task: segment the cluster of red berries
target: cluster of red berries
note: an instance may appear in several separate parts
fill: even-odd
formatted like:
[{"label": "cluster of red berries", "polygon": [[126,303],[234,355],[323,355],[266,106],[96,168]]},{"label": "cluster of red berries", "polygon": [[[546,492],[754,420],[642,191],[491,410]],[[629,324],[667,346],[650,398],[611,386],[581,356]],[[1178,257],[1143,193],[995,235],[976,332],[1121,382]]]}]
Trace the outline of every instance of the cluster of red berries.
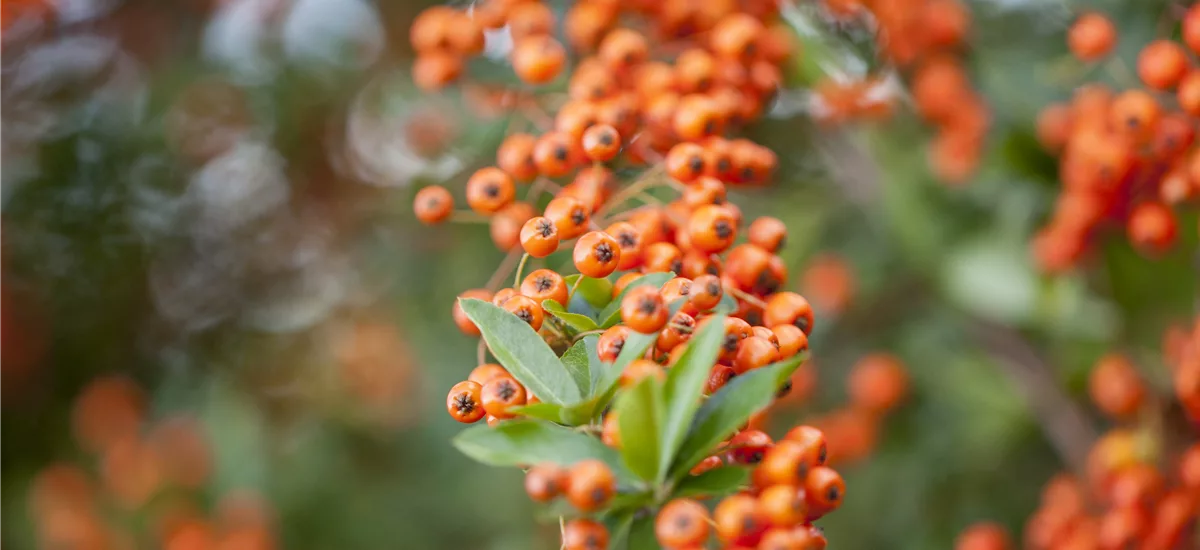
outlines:
[{"label": "cluster of red berries", "polygon": [[[936,176],[945,183],[965,183],[976,172],[990,121],[990,112],[984,101],[973,88],[959,55],[971,26],[971,11],[959,0],[903,0],[889,1],[851,0],[824,0],[829,13],[840,19],[870,18],[873,22],[881,55],[900,69],[909,83],[913,101],[920,116],[937,129],[937,134],[929,148],[929,164]],[[885,92],[886,82],[876,77],[859,82],[822,81],[815,87],[823,108],[823,118],[836,122],[858,118],[878,119],[890,116],[894,94]]]},{"label": "cluster of red berries", "polygon": [[[1200,52],[1200,6],[1192,6],[1182,18],[1182,43],[1169,38],[1156,39],[1140,49],[1135,69],[1140,82],[1127,82],[1128,89],[1118,91],[1097,83],[1079,87],[1069,102],[1048,105],[1037,119],[1037,136],[1046,149],[1060,156],[1059,174],[1063,187],[1048,225],[1041,230],[1032,245],[1039,266],[1048,271],[1063,271],[1077,264],[1100,232],[1110,227],[1123,228],[1131,245],[1152,257],[1173,247],[1179,232],[1178,209],[1200,197],[1200,152],[1193,148],[1200,109],[1200,70],[1193,66],[1193,57]],[[1068,33],[1068,45],[1076,57],[1085,62],[1100,62],[1108,57],[1117,42],[1117,29],[1105,15],[1090,13],[1079,16]],[[1105,61],[1119,67],[1119,58]]]},{"label": "cluster of red berries", "polygon": [[[212,472],[212,451],[203,426],[192,417],[180,416],[148,422],[145,395],[133,381],[117,375],[95,379],[76,399],[72,416],[72,430],[79,447],[97,457],[94,473],[89,466],[62,461],[45,467],[37,474],[30,492],[30,507],[40,548],[239,548],[249,550],[271,550],[276,544],[267,505],[252,493],[237,491],[223,494],[211,515],[203,511],[203,494]],[[130,521],[137,514],[144,521]]]},{"label": "cluster of red berries", "polygon": [[[1143,550],[1178,550],[1195,547],[1194,528],[1200,518],[1200,443],[1191,432],[1180,442],[1168,427],[1172,409],[1155,410],[1158,401],[1132,361],[1122,355],[1112,354],[1101,358],[1090,374],[1089,393],[1096,407],[1119,424],[1094,443],[1081,475],[1060,474],[1046,483],[1039,506],[1024,527],[1024,547],[1033,550],[1112,550],[1132,548]],[[1200,422],[1196,405],[1200,390],[1200,318],[1191,328],[1172,328],[1165,339],[1165,361],[1174,373],[1176,398],[1195,426]],[[1002,550],[1014,547],[1006,533],[998,525],[986,523],[971,527],[960,536],[956,550]]]}]

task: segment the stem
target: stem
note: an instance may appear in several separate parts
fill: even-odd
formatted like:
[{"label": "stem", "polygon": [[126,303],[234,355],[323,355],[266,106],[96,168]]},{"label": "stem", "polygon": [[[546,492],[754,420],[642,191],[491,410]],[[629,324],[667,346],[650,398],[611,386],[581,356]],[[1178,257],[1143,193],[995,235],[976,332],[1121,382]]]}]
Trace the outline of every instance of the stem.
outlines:
[{"label": "stem", "polygon": [[749,303],[757,307],[765,309],[766,307],[766,303],[757,297],[731,286],[726,286],[723,290],[738,299]]},{"label": "stem", "polygon": [[593,218],[599,218],[612,209],[640,193],[651,188],[656,184],[661,183],[661,179],[657,177],[662,173],[664,169],[660,163],[645,172],[634,182],[629,186],[623,189],[608,201],[593,216]]},{"label": "stem", "polygon": [[486,289],[493,293],[497,290],[502,281],[510,272],[520,257],[519,254],[524,252],[520,249],[515,249],[509,252],[493,274],[485,286]]},{"label": "stem", "polygon": [[581,332],[576,334],[572,341],[574,343],[585,337],[589,335],[594,335],[603,334],[607,329],[597,329]]},{"label": "stem", "polygon": [[[574,294],[582,282],[586,278],[582,273],[572,286],[569,292],[568,299],[568,303],[569,303]],[[565,308],[567,304],[564,304]]]},{"label": "stem", "polygon": [[520,287],[523,271],[523,270],[530,256],[527,252],[522,257],[516,268],[513,286],[515,288]]},{"label": "stem", "polygon": [[487,348],[486,342],[481,338],[478,343],[477,348],[477,365],[485,364],[486,360]]}]

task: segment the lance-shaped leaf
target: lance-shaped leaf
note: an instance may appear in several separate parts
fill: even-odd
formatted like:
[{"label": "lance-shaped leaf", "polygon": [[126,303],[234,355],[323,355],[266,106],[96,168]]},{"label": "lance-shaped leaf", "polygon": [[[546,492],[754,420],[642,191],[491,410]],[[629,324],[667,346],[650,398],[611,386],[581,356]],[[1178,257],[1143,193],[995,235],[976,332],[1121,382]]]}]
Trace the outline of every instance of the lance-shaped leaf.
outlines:
[{"label": "lance-shaped leaf", "polygon": [[533,329],[510,312],[485,301],[474,299],[459,299],[462,309],[479,328],[491,352],[505,369],[531,392],[544,402],[563,404],[576,402],[582,397],[579,388],[555,353]]}]

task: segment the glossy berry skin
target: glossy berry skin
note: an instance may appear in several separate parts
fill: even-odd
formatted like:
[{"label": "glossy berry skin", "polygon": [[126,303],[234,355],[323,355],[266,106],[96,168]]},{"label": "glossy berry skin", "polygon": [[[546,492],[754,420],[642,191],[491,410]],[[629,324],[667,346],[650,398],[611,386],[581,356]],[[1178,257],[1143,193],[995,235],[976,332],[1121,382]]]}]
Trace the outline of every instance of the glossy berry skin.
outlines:
[{"label": "glossy berry skin", "polygon": [[515,295],[504,302],[502,307],[515,315],[520,319],[530,325],[535,331],[540,330],[544,320],[544,312],[541,305],[528,297],[520,295]]},{"label": "glossy berry skin", "polygon": [[902,362],[893,355],[878,353],[865,356],[856,363],[847,380],[849,395],[852,403],[861,409],[875,413],[883,413],[896,407],[907,397],[909,384],[907,372]]},{"label": "glossy berry skin", "polygon": [[789,358],[808,350],[808,339],[804,332],[794,325],[777,325],[770,329],[775,336],[779,346],[779,355],[781,360]]},{"label": "glossy berry skin", "polygon": [[803,488],[795,485],[781,484],[768,487],[759,494],[759,503],[764,515],[770,524],[779,527],[791,527],[806,521],[808,511],[807,498]]},{"label": "glossy berry skin", "polygon": [[954,550],[1009,550],[1014,548],[1012,541],[1006,530],[998,524],[987,522],[983,522],[972,525],[956,538]]},{"label": "glossy berry skin", "polygon": [[504,288],[497,291],[492,297],[491,302],[498,307],[503,307],[508,300],[513,297],[519,295],[518,291],[513,288]]},{"label": "glossy berry skin", "polygon": [[764,312],[763,324],[770,329],[778,325],[789,324],[797,326],[807,335],[811,334],[814,322],[814,314],[811,306],[805,298],[793,292],[779,292],[769,297],[766,302],[767,306]]},{"label": "glossy berry skin", "polygon": [[603,162],[611,160],[617,156],[621,148],[621,138],[616,128],[608,124],[598,124],[590,127],[584,131],[581,140],[583,149],[588,158],[597,162]]},{"label": "glossy berry skin", "polygon": [[732,367],[718,364],[712,367],[709,377],[706,382],[705,391],[706,396],[717,392],[736,376],[736,373]]},{"label": "glossy berry skin", "polygon": [[568,302],[569,290],[564,278],[556,272],[548,269],[538,269],[528,274],[521,283],[520,294],[528,297],[539,304],[546,300],[553,300],[561,305]]},{"label": "glossy berry skin", "polygon": [[1136,368],[1128,358],[1118,354],[1110,354],[1100,359],[1090,373],[1088,389],[1092,400],[1100,410],[1114,418],[1127,418],[1135,414],[1140,408],[1145,398],[1146,390]]},{"label": "glossy berry skin", "polygon": [[681,143],[672,147],[665,159],[665,164],[668,175],[683,183],[689,183],[703,175],[705,170],[705,150],[700,146],[693,143]]},{"label": "glossy berry skin", "polygon": [[649,285],[643,285],[627,291],[621,303],[620,310],[623,323],[631,329],[644,334],[652,334],[661,330],[667,323],[669,313],[658,290]]},{"label": "glossy berry skin", "polygon": [[550,201],[545,208],[544,216],[552,221],[557,227],[560,239],[567,240],[577,238],[586,231],[590,220],[590,214],[585,206],[578,200],[568,197],[559,197]]},{"label": "glossy berry skin", "polygon": [[697,501],[685,498],[678,498],[667,503],[659,512],[655,520],[655,534],[658,541],[664,548],[681,548],[693,545],[701,545],[708,539],[710,530],[709,523],[710,519],[707,509]]},{"label": "glossy berry skin", "polygon": [[768,526],[756,499],[750,495],[742,494],[734,494],[721,501],[715,509],[713,514],[716,525],[717,536],[725,543],[755,546]]},{"label": "glossy berry skin", "polygon": [[533,36],[526,38],[520,39],[515,45],[510,57],[514,71],[520,79],[529,84],[545,84],[555,79],[561,72],[566,61],[566,50],[558,41],[549,36]]},{"label": "glossy berry skin", "polygon": [[[452,309],[452,316],[456,325],[463,334],[470,336],[479,337],[481,334],[477,326],[468,318],[466,314],[461,308],[457,299]],[[471,289],[459,294],[458,299],[470,299],[491,300],[491,292],[485,289]]]},{"label": "glossy berry skin", "polygon": [[705,274],[693,279],[689,296],[689,302],[699,311],[707,311],[716,307],[720,302],[723,296],[723,288],[719,277],[709,274]]},{"label": "glossy berry skin", "polygon": [[482,364],[473,369],[469,375],[468,380],[476,383],[482,386],[494,378],[501,376],[509,376],[509,374],[501,365],[493,363]]},{"label": "glossy berry skin", "polygon": [[644,250],[643,257],[643,267],[646,272],[679,273],[682,268],[682,254],[678,247],[668,242],[657,242],[647,246]]},{"label": "glossy berry skin", "polygon": [[763,457],[762,461],[752,474],[755,485],[764,488],[772,485],[783,484],[802,486],[808,474],[816,465],[817,457],[813,455],[805,445],[794,441],[786,440],[781,440],[768,450]]},{"label": "glossy berry skin", "polygon": [[624,325],[616,325],[606,330],[601,335],[597,342],[597,353],[601,361],[611,363],[616,360],[624,346],[626,340],[632,331],[630,328]]},{"label": "glossy berry skin", "polygon": [[810,470],[804,482],[804,486],[808,500],[809,508],[809,517],[813,519],[821,517],[839,507],[844,499],[846,487],[844,481],[839,473],[831,468],[823,466],[819,466]]},{"label": "glossy berry skin", "polygon": [[537,138],[527,133],[517,133],[507,137],[497,150],[497,166],[511,176],[514,180],[527,181],[534,179],[538,173],[538,168],[534,160],[533,153]]},{"label": "glossy berry skin", "polygon": [[601,508],[607,504],[614,495],[616,486],[615,478],[608,466],[601,461],[593,459],[578,462],[569,469],[569,480],[567,496],[571,504],[580,511],[589,512]]},{"label": "glossy berry skin", "polygon": [[688,341],[695,327],[695,319],[690,315],[682,311],[678,311],[670,320],[667,326],[660,331],[658,339],[656,341],[656,348],[661,352],[668,352]]},{"label": "glossy berry skin", "polygon": [[777,218],[765,216],[754,220],[749,227],[747,237],[749,242],[758,246],[771,253],[775,253],[785,245],[787,233],[786,225]]},{"label": "glossy berry skin", "polygon": [[565,523],[563,530],[563,550],[604,550],[608,548],[609,534],[603,524],[589,519],[576,519]]},{"label": "glossy berry skin", "polygon": [[592,231],[579,238],[574,247],[573,258],[576,269],[586,277],[601,278],[606,277],[617,269],[620,262],[621,248],[615,238],[601,231]]},{"label": "glossy berry skin", "polygon": [[693,476],[699,475],[705,472],[721,466],[724,464],[720,456],[714,455],[705,458],[690,470],[689,469],[689,474]]},{"label": "glossy berry skin", "polygon": [[[559,177],[567,175],[575,165],[575,138],[566,132],[553,131],[542,135],[535,144],[533,150],[533,159],[539,173],[548,177]],[[547,213],[547,217],[554,218]],[[565,236],[562,238],[574,238]]]},{"label": "glossy berry skin", "polygon": [[468,205],[475,211],[481,214],[491,214],[496,212],[513,201],[515,194],[515,186],[508,174],[498,168],[488,167],[477,171],[467,180],[466,191]]},{"label": "glossy berry skin", "polygon": [[543,258],[556,251],[560,241],[557,226],[547,218],[539,216],[530,219],[523,224],[519,237],[523,250],[532,257]]},{"label": "glossy berry skin", "polygon": [[525,404],[527,398],[525,388],[510,376],[500,376],[490,380],[484,384],[481,391],[483,407],[488,414],[499,419],[506,419],[515,416],[511,409]]},{"label": "glossy berry skin", "polygon": [[739,375],[775,362],[779,357],[779,349],[767,339],[759,336],[752,336],[745,339],[739,344],[734,363],[735,370]]},{"label": "glossy berry skin", "polygon": [[691,246],[703,252],[716,253],[723,251],[731,246],[737,236],[736,221],[728,209],[720,205],[704,205],[694,211],[688,221],[687,228]]},{"label": "glossy berry skin", "polygon": [[1189,64],[1188,56],[1183,47],[1173,41],[1164,39],[1154,41],[1146,45],[1139,54],[1137,61],[1137,71],[1140,78],[1148,87],[1159,90],[1173,89],[1187,71]]},{"label": "glossy berry skin", "polygon": [[801,425],[793,428],[785,434],[784,440],[799,443],[806,461],[812,466],[824,466],[828,457],[827,443],[824,433],[820,430],[814,427],[806,425]]},{"label": "glossy berry skin", "polygon": [[618,270],[629,270],[638,267],[642,260],[642,239],[640,230],[628,222],[621,221],[611,224],[603,231],[616,239],[620,249],[620,261],[618,265]]},{"label": "glossy berry skin", "polygon": [[1112,22],[1106,16],[1096,13],[1089,13],[1081,16],[1070,28],[1067,39],[1068,45],[1073,54],[1078,58],[1085,61],[1094,61],[1104,57],[1110,53],[1116,43],[1117,31]]},{"label": "glossy berry skin", "polygon": [[730,456],[736,464],[751,465],[761,463],[766,453],[774,446],[774,441],[765,433],[759,430],[745,430],[732,437],[729,443]]},{"label": "glossy berry skin", "polygon": [[525,482],[524,481],[526,492],[533,501],[541,503],[549,502],[564,492],[568,483],[567,470],[559,465],[551,463],[543,463],[535,466],[526,473]]},{"label": "glossy berry skin", "polygon": [[473,423],[483,418],[486,413],[482,404],[482,388],[477,382],[465,381],[456,384],[452,387],[447,397],[447,409],[453,419],[463,423]]},{"label": "glossy berry skin", "polygon": [[452,214],[454,202],[453,198],[449,191],[441,186],[434,185],[423,188],[416,195],[413,205],[416,217],[424,224],[433,225],[443,222]]},{"label": "glossy berry skin", "polygon": [[665,379],[665,373],[663,367],[651,360],[638,358],[629,363],[621,374],[618,383],[621,388],[630,388],[634,386],[643,379],[648,377],[652,378]]}]

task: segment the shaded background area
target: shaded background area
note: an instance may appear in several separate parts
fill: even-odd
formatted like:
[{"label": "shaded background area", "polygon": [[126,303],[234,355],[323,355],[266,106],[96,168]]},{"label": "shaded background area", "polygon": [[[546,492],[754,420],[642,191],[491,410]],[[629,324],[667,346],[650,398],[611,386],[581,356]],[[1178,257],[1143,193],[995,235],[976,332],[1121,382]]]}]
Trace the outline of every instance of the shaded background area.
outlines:
[{"label": "shaded background area", "polygon": [[[459,291],[483,285],[502,258],[483,224],[424,228],[411,217],[411,197],[422,185],[444,182],[458,190],[465,174],[489,162],[512,117],[483,90],[420,94],[409,81],[407,26],[426,2],[348,0],[6,1],[3,5],[2,293],[1,298],[3,546],[25,549],[65,532],[102,548],[156,547],[163,527],[201,521],[253,548],[438,548],[518,549],[558,547],[557,524],[540,515],[523,493],[520,473],[475,465],[449,446],[460,427],[443,412],[444,391],[474,367],[475,342],[456,332],[448,311]],[[1062,31],[1073,16],[1060,1],[967,1],[975,20],[967,63],[994,116],[987,150],[975,181],[958,189],[935,183],[920,147],[930,136],[900,99],[896,115],[885,121],[835,127],[818,126],[803,112],[803,93],[788,93],[750,135],[778,152],[781,164],[773,186],[731,193],[748,217],[770,213],[789,224],[788,283],[820,304],[809,395],[800,391],[774,417],[781,425],[809,419],[837,433],[849,494],[843,509],[823,521],[834,549],[947,548],[958,530],[976,519],[997,519],[1017,533],[1046,479],[1063,468],[1064,439],[1048,437],[1040,418],[1070,409],[1085,419],[1080,441],[1104,427],[1084,399],[1087,369],[1106,351],[1125,350],[1153,383],[1168,384],[1159,349],[1164,328],[1191,315],[1197,295],[1195,230],[1164,259],[1146,261],[1118,237],[1094,252],[1083,270],[1050,278],[1038,274],[1028,254],[1030,237],[1053,208],[1058,165],[1038,147],[1032,123],[1043,104],[1066,97],[1083,78],[1120,81],[1120,73],[1087,74],[1069,62]],[[891,352],[907,366],[912,392],[904,408],[877,423],[844,410],[847,374],[858,360],[874,352]],[[1168,1],[1092,2],[1122,25],[1121,57],[1127,60],[1159,28]],[[846,51],[831,58],[853,74],[871,51],[867,35],[826,21],[826,31]],[[504,79],[505,67],[482,60],[472,69],[484,82]],[[71,512],[81,500],[99,503],[92,517]]]}]

